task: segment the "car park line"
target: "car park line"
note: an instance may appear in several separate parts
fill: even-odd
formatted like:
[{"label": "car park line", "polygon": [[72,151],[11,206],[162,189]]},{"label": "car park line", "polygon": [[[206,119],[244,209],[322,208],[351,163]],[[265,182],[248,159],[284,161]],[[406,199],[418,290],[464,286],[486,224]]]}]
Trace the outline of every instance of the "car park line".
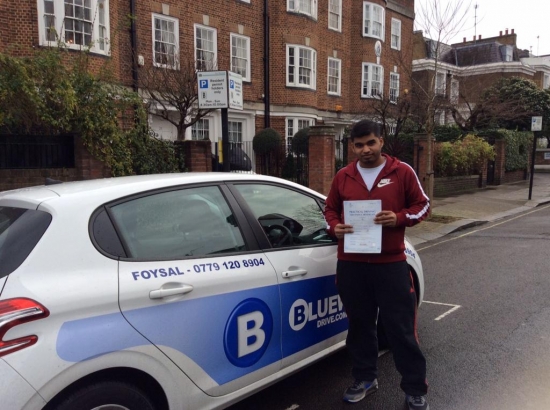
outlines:
[{"label": "car park line", "polygon": [[423,303],[439,305],[452,307],[452,308],[441,315],[434,319],[435,321],[439,321],[453,312],[457,310],[462,306],[458,305],[452,304],[437,302],[433,302],[424,300]]}]

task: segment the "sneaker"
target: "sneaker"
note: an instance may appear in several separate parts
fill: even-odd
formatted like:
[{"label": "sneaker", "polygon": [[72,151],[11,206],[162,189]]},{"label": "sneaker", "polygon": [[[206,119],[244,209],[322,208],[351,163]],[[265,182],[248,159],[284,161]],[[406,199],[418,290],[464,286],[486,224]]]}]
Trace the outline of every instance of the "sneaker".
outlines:
[{"label": "sneaker", "polygon": [[372,382],[356,380],[350,387],[346,389],[345,394],[344,392],[343,400],[347,402],[354,403],[358,402],[364,398],[368,395],[376,392],[378,388],[378,383],[376,378]]},{"label": "sneaker", "polygon": [[406,398],[406,403],[408,407],[409,410],[429,410],[429,405],[427,401],[426,396],[415,396],[407,395]]}]

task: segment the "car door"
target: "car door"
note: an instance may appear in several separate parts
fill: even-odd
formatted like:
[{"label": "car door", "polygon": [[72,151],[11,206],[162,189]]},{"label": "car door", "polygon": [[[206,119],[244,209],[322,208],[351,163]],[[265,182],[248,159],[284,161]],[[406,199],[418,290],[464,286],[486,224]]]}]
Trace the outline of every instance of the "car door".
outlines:
[{"label": "car door", "polygon": [[322,214],[321,199],[308,190],[303,190],[289,184],[257,183],[235,183],[231,188],[240,200],[247,204],[242,206],[247,216],[255,222],[258,231],[257,235],[268,239],[263,244],[266,256],[275,269],[281,289],[283,368],[330,347],[344,340],[348,324],[346,315],[335,285],[337,253],[337,244],[326,232],[327,225]]},{"label": "car door", "polygon": [[110,215],[123,242],[128,256],[119,262],[120,307],[124,316],[135,328],[169,357],[207,394],[216,396],[230,393],[278,371],[281,366],[281,349],[280,302],[277,278],[272,266],[259,248],[242,213],[226,187],[213,185],[191,187],[153,193],[125,200],[108,206]]}]

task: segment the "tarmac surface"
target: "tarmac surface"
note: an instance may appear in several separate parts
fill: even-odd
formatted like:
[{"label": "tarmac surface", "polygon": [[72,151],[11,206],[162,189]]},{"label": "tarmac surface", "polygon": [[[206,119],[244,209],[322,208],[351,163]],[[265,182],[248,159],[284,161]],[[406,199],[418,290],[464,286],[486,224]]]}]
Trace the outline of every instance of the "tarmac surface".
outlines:
[{"label": "tarmac surface", "polygon": [[414,245],[434,240],[451,233],[474,226],[494,221],[530,210],[536,207],[550,202],[550,173],[534,173],[531,200],[528,200],[530,180],[495,186],[491,186],[468,193],[438,198],[437,196],[432,202],[432,213],[430,218],[406,230],[407,239]]}]

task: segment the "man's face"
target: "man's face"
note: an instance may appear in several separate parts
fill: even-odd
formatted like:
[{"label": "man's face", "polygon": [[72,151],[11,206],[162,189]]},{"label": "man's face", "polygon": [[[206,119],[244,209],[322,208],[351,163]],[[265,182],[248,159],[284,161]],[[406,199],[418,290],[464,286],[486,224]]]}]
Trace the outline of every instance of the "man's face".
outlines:
[{"label": "man's face", "polygon": [[381,151],[384,143],[382,137],[378,137],[371,133],[367,136],[357,137],[352,141],[353,150],[356,156],[358,157],[360,166],[364,168],[373,168],[380,165],[385,161],[381,155]]}]

